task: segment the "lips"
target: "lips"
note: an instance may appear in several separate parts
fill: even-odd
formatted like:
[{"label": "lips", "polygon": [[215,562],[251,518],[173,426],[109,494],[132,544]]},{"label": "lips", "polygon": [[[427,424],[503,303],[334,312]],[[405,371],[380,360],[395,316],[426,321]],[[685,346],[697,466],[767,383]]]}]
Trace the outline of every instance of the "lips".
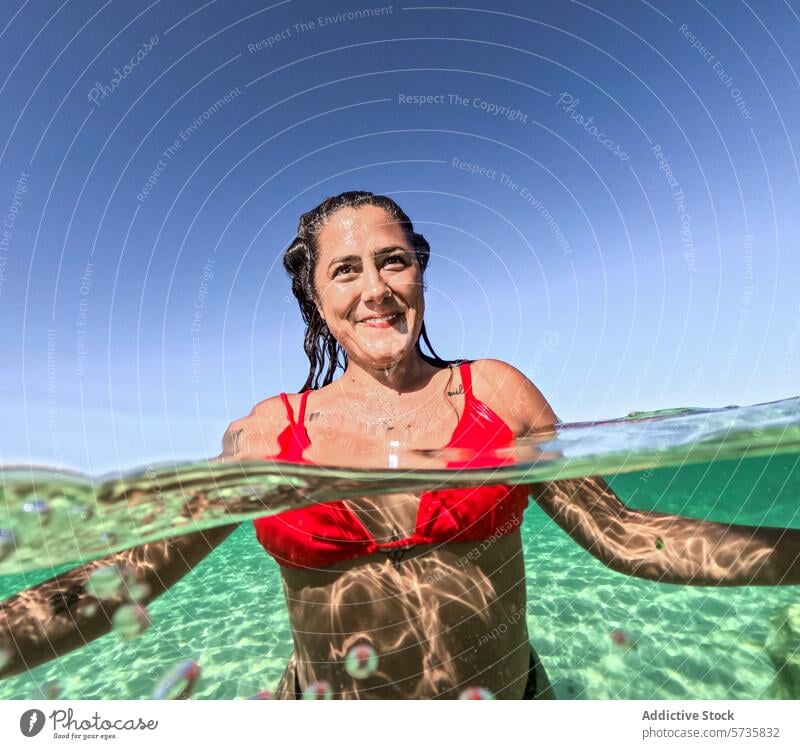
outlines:
[{"label": "lips", "polygon": [[381,316],[374,316],[360,320],[358,323],[373,327],[387,327],[394,323],[400,317],[401,313],[395,312]]}]

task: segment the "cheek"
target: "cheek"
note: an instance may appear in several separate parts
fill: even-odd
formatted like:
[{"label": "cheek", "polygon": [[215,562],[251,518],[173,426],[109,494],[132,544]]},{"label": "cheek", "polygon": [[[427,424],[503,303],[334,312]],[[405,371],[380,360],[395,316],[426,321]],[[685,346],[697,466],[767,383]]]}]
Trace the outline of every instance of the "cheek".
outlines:
[{"label": "cheek", "polygon": [[346,289],[334,284],[323,285],[319,292],[319,303],[325,316],[333,318],[340,314],[342,310],[348,307],[351,302],[351,296]]},{"label": "cheek", "polygon": [[398,285],[402,290],[407,299],[413,300],[418,304],[422,302],[423,290],[423,282],[418,272],[414,273],[410,273],[401,280]]}]

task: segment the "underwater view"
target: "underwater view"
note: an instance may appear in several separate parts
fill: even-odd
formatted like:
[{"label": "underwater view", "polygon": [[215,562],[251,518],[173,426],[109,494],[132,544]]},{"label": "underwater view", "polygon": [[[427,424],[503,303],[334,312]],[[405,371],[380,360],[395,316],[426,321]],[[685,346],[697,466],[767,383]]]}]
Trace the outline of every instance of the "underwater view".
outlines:
[{"label": "underwater view", "polygon": [[[265,515],[254,506],[268,496],[287,496],[286,507],[293,506],[286,487],[298,488],[307,502],[361,493],[499,481],[533,482],[602,475],[626,506],[726,523],[787,528],[800,528],[800,401],[796,398],[767,404],[714,410],[674,409],[592,424],[573,424],[517,442],[514,465],[473,471],[333,469],[271,463],[231,465],[192,464],[95,479],[14,465],[3,468],[3,500],[0,504],[0,600],[8,598],[78,564],[149,540]],[[637,579],[613,572],[579,546],[531,501],[522,527],[527,589],[527,625],[558,699],[797,699],[800,669],[800,605],[796,586],[684,586]],[[258,544],[251,522],[244,522],[218,549],[147,607],[147,620],[116,622],[113,632],[67,655],[0,682],[0,699],[146,699],[157,695],[165,675],[188,658],[198,666],[192,697],[198,699],[252,698],[274,688],[292,652],[292,638],[277,565]],[[200,487],[205,501],[199,511],[196,501]],[[410,456],[398,465],[416,465]],[[169,477],[184,489],[168,486]]]}]

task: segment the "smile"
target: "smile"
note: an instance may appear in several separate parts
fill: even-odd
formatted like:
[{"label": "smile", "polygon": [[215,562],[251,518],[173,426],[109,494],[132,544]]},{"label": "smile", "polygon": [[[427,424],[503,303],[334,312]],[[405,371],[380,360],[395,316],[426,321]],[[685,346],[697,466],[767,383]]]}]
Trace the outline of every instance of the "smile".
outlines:
[{"label": "smile", "polygon": [[377,317],[373,317],[360,321],[360,323],[371,327],[389,327],[394,321],[400,317],[400,313],[391,313],[393,314]]}]

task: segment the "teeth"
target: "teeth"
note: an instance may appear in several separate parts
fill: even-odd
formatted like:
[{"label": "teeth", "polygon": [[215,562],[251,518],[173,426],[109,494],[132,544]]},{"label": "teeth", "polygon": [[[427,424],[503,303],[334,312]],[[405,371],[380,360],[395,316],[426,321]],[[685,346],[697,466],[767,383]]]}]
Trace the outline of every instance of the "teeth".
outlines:
[{"label": "teeth", "polygon": [[397,316],[398,313],[393,313],[393,314],[381,317],[377,317],[369,318],[364,322],[371,321],[383,321],[391,319]]}]

